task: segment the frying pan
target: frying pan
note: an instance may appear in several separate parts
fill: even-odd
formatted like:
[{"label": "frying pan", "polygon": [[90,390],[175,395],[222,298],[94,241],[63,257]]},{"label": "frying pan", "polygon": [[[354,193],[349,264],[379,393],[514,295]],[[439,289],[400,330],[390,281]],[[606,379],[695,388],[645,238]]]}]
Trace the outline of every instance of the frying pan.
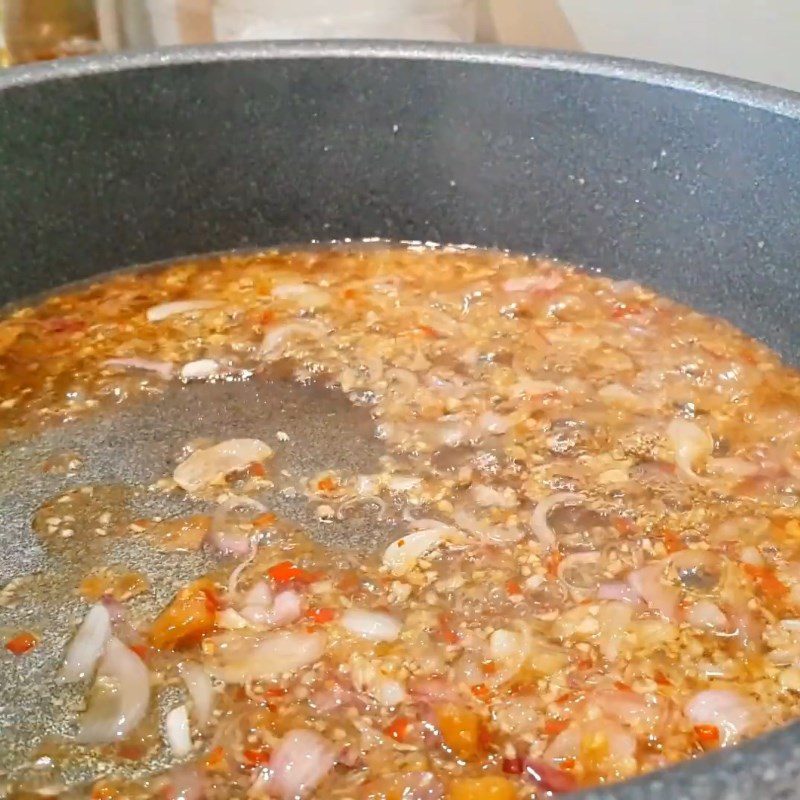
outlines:
[{"label": "frying pan", "polygon": [[[112,269],[198,253],[276,244],[365,238],[450,242],[542,253],[646,283],[699,309],[726,317],[795,363],[800,359],[800,266],[800,98],[780,91],[697,73],[610,59],[526,51],[380,43],[265,43],[82,60],[8,71],[0,79],[0,302],[9,302]],[[0,655],[0,771],[9,780],[41,738],[68,732],[76,698],[54,686],[53,673],[73,623],[83,613],[73,590],[81,568],[103,558],[146,571],[157,590],[137,608],[144,614],[169,597],[174,585],[207,566],[200,555],[160,556],[139,542],[116,538],[90,544],[79,559],[43,547],[31,531],[31,516],[44,500],[83,483],[137,486],[167,473],[181,443],[202,433],[271,436],[279,427],[302,439],[303,446],[285,457],[289,468],[310,473],[323,465],[365,470],[380,454],[366,418],[325,391],[256,381],[246,389],[171,389],[161,398],[9,441],[0,455],[0,596],[0,627],[36,627],[43,641],[25,660]],[[795,724],[733,749],[627,783],[587,793],[589,798],[800,798],[800,726]],[[81,760],[60,774],[46,760],[26,775],[43,786],[86,779],[104,766]],[[41,473],[41,460],[58,450],[78,450],[86,463],[78,476]],[[368,547],[382,535],[333,525],[315,534],[342,546]],[[140,490],[125,500],[147,513],[178,513]],[[302,507],[275,497],[280,511],[314,527]],[[158,756],[133,772],[167,763]]]}]

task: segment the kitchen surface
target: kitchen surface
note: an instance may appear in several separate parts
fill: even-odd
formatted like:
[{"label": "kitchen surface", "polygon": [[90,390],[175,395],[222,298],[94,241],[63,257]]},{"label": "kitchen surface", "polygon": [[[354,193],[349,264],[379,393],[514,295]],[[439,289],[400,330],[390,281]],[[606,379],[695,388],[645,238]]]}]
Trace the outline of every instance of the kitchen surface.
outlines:
[{"label": "kitchen surface", "polygon": [[543,47],[644,59],[716,72],[800,91],[800,56],[795,43],[800,39],[800,5],[779,0],[707,0],[701,3],[690,0],[603,0],[391,0],[377,5],[367,0],[342,0],[334,5],[324,0],[40,0],[4,0],[3,30],[11,60],[20,61],[104,50],[204,42],[280,38],[388,38],[467,41]]}]

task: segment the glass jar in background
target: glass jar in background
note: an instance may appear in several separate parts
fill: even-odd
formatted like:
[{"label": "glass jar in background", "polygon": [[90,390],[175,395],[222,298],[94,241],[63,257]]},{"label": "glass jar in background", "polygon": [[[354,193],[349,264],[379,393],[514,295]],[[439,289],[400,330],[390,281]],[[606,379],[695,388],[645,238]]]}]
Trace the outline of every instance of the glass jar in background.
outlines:
[{"label": "glass jar in background", "polygon": [[474,41],[476,25],[475,0],[0,0],[2,26],[7,53],[0,53],[0,62],[21,63],[96,52],[100,50],[148,49],[156,46],[259,39],[307,39],[354,38],[459,41]]},{"label": "glass jar in background", "polygon": [[146,0],[156,44],[171,44],[202,41],[229,41],[267,39],[356,38],[456,41],[473,41],[475,37],[476,13],[474,0],[328,0]]},{"label": "glass jar in background", "polygon": [[14,64],[53,59],[65,56],[87,54],[102,49],[94,0],[4,0],[2,8],[3,32],[8,59]]}]

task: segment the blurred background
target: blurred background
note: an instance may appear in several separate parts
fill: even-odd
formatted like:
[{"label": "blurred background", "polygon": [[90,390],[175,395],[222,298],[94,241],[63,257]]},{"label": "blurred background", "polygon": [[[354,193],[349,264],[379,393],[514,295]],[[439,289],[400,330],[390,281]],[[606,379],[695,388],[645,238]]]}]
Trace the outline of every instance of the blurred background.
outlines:
[{"label": "blurred background", "polygon": [[2,19],[1,51],[7,64],[106,50],[139,49],[162,45],[273,38],[395,38],[425,40],[472,41],[559,48],[646,59],[724,73],[800,91],[800,4],[795,0],[0,0]]}]

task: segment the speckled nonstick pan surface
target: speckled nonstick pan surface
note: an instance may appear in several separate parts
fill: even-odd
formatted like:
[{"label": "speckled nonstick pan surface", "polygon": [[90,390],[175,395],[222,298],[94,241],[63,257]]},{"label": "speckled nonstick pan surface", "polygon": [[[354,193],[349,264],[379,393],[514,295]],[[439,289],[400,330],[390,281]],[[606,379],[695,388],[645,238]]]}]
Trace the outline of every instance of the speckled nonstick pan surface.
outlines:
[{"label": "speckled nonstick pan surface", "polygon": [[[9,302],[112,269],[192,254],[289,242],[369,237],[463,243],[545,253],[645,283],[705,311],[725,316],[794,362],[800,361],[800,100],[791,94],[707,75],[594,57],[428,45],[298,43],[260,44],[122,56],[11,70],[0,76],[0,302]],[[199,435],[253,435],[275,443],[277,430],[287,431],[291,441],[276,445],[280,467],[296,475],[331,466],[369,471],[382,452],[364,412],[324,389],[259,378],[250,383],[175,387],[158,399],[113,408],[94,417],[15,440],[0,453],[0,587],[0,626],[36,626],[46,644],[21,661],[0,654],[0,788],[42,736],[68,731],[70,705],[80,699],[54,687],[53,673],[80,607],[71,589],[88,564],[107,559],[139,567],[157,588],[148,602],[163,603],[176,584],[203,568],[200,555],[160,555],[135,538],[101,537],[78,559],[42,547],[31,529],[31,515],[46,498],[87,483],[131,486],[124,500],[131,513],[170,514],[168,499],[140,488],[169,472],[182,443]],[[800,729],[796,724],[734,749],[623,785],[588,792],[590,798],[800,798]],[[277,494],[269,501],[337,547],[379,547],[388,532],[376,526],[318,525],[302,503]],[[83,465],[75,474],[43,474],[41,464],[54,451],[81,453]],[[78,763],[66,778],[78,780],[96,772],[98,765]]]}]

